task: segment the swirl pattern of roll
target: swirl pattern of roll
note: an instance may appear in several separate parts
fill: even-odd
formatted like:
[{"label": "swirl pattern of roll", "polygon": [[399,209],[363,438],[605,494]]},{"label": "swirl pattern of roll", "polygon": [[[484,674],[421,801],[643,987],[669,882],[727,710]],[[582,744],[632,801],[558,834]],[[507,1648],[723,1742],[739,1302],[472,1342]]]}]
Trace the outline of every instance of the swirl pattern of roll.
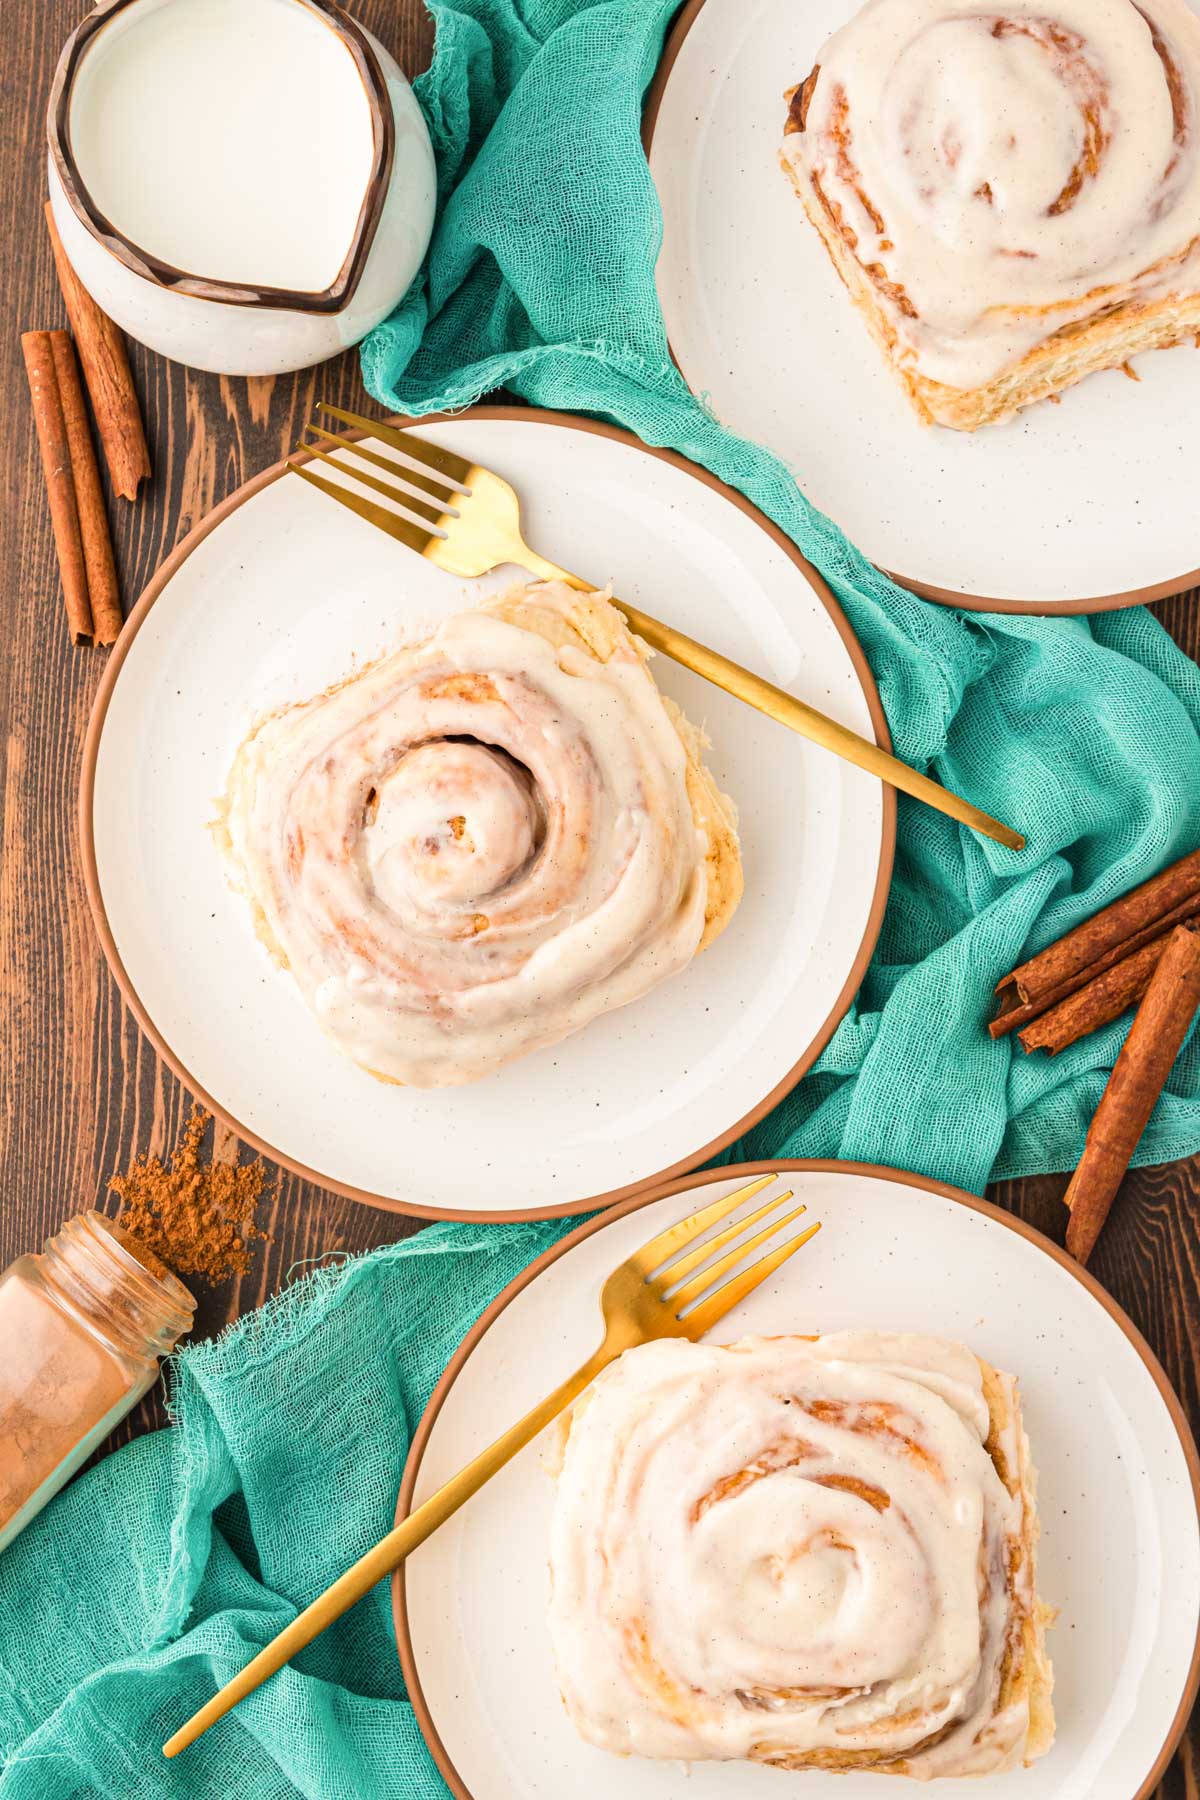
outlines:
[{"label": "swirl pattern of roll", "polygon": [[751,1339],[726,1347],[668,1339],[629,1350],[576,1403],[562,1457],[551,1536],[551,1630],[560,1684],[570,1718],[588,1741],[614,1752],[672,1759],[749,1759],[792,1769],[867,1770],[921,1777],[991,1773],[1040,1756],[1052,1743],[1051,1673],[1042,1642],[1048,1613],[1036,1599],[1034,1482],[1014,1384],[962,1347],[929,1337],[851,1331],[818,1338]]},{"label": "swirl pattern of roll", "polygon": [[1120,366],[1138,352],[1194,338],[1200,327],[1200,20],[1185,0],[892,0],[871,0],[822,48],[816,67],[789,98],[781,160],[849,291],[923,418],[966,429],[1001,418],[1099,369]]},{"label": "swirl pattern of roll", "polygon": [[237,753],[217,828],[235,883],[250,898],[259,935],[292,975],[317,1019],[347,1055],[383,1080],[427,1087],[469,1082],[639,996],[683,967],[724,928],[743,890],[734,811],[701,762],[702,738],[657,690],[640,647],[606,598],[551,583],[514,591],[449,619],[429,638],[386,657],[315,698],[273,714],[259,724]]}]

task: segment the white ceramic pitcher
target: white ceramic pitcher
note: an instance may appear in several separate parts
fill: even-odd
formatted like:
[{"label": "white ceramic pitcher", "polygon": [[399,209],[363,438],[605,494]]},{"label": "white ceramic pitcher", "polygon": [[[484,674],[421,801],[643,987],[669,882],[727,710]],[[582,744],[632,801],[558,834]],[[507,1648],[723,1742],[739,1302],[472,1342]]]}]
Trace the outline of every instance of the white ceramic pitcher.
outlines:
[{"label": "white ceramic pitcher", "polygon": [[174,361],[229,374],[275,374],[315,363],[356,342],[393,309],[420,267],[432,231],[436,175],[427,129],[407,81],[390,54],[332,0],[103,0],[66,42],[53,83],[48,117],[50,194],[57,227],[74,270],[98,303],[129,334]]}]

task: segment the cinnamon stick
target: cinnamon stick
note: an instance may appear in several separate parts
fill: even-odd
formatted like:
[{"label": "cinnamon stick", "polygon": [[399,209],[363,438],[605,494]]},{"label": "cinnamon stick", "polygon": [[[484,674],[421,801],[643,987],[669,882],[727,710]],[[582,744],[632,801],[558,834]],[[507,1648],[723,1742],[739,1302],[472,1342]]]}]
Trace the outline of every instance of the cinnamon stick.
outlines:
[{"label": "cinnamon stick", "polygon": [[49,333],[73,476],[95,643],[105,645],[115,642],[123,622],[116,571],[103,494],[74,349],[67,331]]},{"label": "cinnamon stick", "polygon": [[68,259],[57,230],[50,203],[46,201],[45,212],[58,278],[76,343],[114,491],[123,498],[134,499],[141,481],[150,476],[151,468],[140,410],[122,335],[113,321],[100,309],[80,281]]},{"label": "cinnamon stick", "polygon": [[1170,933],[1166,933],[1099,975],[1086,985],[1036,1018],[1017,1035],[1026,1052],[1044,1048],[1054,1056],[1080,1038],[1110,1023],[1143,997],[1170,940]]},{"label": "cinnamon stick", "polygon": [[1026,1004],[1021,1003],[1009,975],[996,991],[1006,990],[1004,1004],[1007,1008],[989,1023],[989,1033],[994,1039],[1022,1027],[1071,994],[1077,992],[1148,944],[1166,938],[1174,926],[1200,917],[1200,887],[1161,917],[1157,918],[1105,952],[1092,963],[1079,970],[1053,990]]},{"label": "cinnamon stick", "polygon": [[1000,1017],[992,1023],[1006,1030],[1021,1022],[1012,1016],[1022,1007],[1033,1006],[1040,1010],[1062,998],[1163,931],[1174,917],[1195,917],[1200,910],[1200,850],[1194,851],[1108,906],[1004,978],[995,988],[1002,1001]]},{"label": "cinnamon stick", "polygon": [[1070,1213],[1066,1239],[1068,1252],[1086,1264],[1118,1191],[1121,1181],[1200,1005],[1200,931],[1186,924],[1172,931],[1088,1131],[1083,1155],[1064,1197]]},{"label": "cinnamon stick", "polygon": [[57,382],[51,336],[46,332],[29,332],[22,335],[22,350],[27,372],[71,640],[76,646],[92,643],[93,629],[85,560],[66,425]]}]

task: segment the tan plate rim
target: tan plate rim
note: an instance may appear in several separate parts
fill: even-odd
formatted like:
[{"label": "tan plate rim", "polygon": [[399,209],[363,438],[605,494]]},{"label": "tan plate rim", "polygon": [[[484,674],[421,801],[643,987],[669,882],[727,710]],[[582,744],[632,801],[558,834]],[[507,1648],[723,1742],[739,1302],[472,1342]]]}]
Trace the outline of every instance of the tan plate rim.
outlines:
[{"label": "tan plate rim", "polygon": [[[228,496],[188,533],[153,576],[129,616],[105,668],[88,723],[80,779],[78,825],[86,891],[100,944],[123,996],[159,1056],[203,1106],[274,1163],[331,1192],[381,1210],[424,1219],[457,1219],[487,1223],[564,1217],[605,1207],[648,1191],[697,1166],[757,1124],[817,1060],[857,992],[878,938],[890,885],[896,839],[896,792],[884,783],[879,867],[864,935],[847,978],[827,1018],[787,1075],[736,1124],[673,1165],[618,1189],[548,1207],[502,1211],[445,1210],[386,1197],[332,1179],[289,1156],[245,1126],[207,1092],[174,1053],[149,1016],[121,960],[107,917],[100,887],[93,826],[94,787],[98,753],[108,707],[125,658],[153,605],[194,548],[239,505],[287,472],[285,460],[258,474]],[[864,651],[827,584],[786,535],[744,497],[704,469],[671,451],[646,445],[629,432],[572,414],[510,405],[479,406],[454,415],[438,414],[419,419],[392,418],[394,423],[415,427],[465,419],[545,423],[603,436],[656,457],[702,481],[753,520],[794,563],[826,609],[848,653],[866,699],[877,743],[890,751],[891,739],[882,706]]]},{"label": "tan plate rim", "polygon": [[[924,1176],[872,1164],[822,1159],[780,1159],[730,1165],[665,1183],[652,1192],[633,1197],[590,1220],[547,1249],[498,1294],[464,1338],[435,1387],[416,1430],[406,1462],[396,1510],[397,1525],[407,1517],[425,1449],[444,1402],[469,1356],[499,1315],[518,1294],[563,1254],[619,1217],[658,1200],[719,1181],[787,1171],[845,1173],[913,1186],[956,1202],[999,1223],[1027,1239],[1065,1269],[1096,1299],[1128,1338],[1162,1396],[1183,1450],[1200,1519],[1200,1456],[1181,1403],[1155,1353],[1132,1320],[1093,1275],[1027,1222],[966,1191]],[[407,1611],[403,1564],[391,1577],[392,1616],[405,1685],[427,1747],[456,1800],[487,1800],[469,1791],[445,1750],[420,1685]],[[1149,1800],[1181,1739],[1200,1685],[1200,1621],[1183,1694],[1163,1745],[1144,1783],[1128,1800]]]},{"label": "tan plate rim", "polygon": [[[1057,601],[1032,601],[974,596],[906,576],[896,570],[883,570],[894,581],[920,596],[960,610],[1045,616],[1067,616],[1103,612],[1162,600],[1200,586],[1200,566],[1189,573],[1134,590],[1079,600]],[[687,35],[703,8],[704,0],[686,0],[670,28],[658,67],[648,88],[643,107],[642,142],[647,161],[666,88]],[[671,356],[690,390],[696,394],[695,386],[685,373],[673,346],[669,345]]]}]

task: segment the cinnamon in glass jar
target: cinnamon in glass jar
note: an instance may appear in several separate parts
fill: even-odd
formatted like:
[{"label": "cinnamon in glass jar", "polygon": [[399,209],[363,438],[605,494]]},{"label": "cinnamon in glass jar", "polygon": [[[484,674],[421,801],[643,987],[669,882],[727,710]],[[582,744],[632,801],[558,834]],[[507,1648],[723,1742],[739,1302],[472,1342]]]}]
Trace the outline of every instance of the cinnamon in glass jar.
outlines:
[{"label": "cinnamon in glass jar", "polygon": [[196,1300],[163,1262],[114,1221],[94,1211],[70,1219],[39,1253],[21,1257],[0,1275],[0,1552],[4,1549],[89,1456],[156,1380],[160,1360],[191,1327]]}]

